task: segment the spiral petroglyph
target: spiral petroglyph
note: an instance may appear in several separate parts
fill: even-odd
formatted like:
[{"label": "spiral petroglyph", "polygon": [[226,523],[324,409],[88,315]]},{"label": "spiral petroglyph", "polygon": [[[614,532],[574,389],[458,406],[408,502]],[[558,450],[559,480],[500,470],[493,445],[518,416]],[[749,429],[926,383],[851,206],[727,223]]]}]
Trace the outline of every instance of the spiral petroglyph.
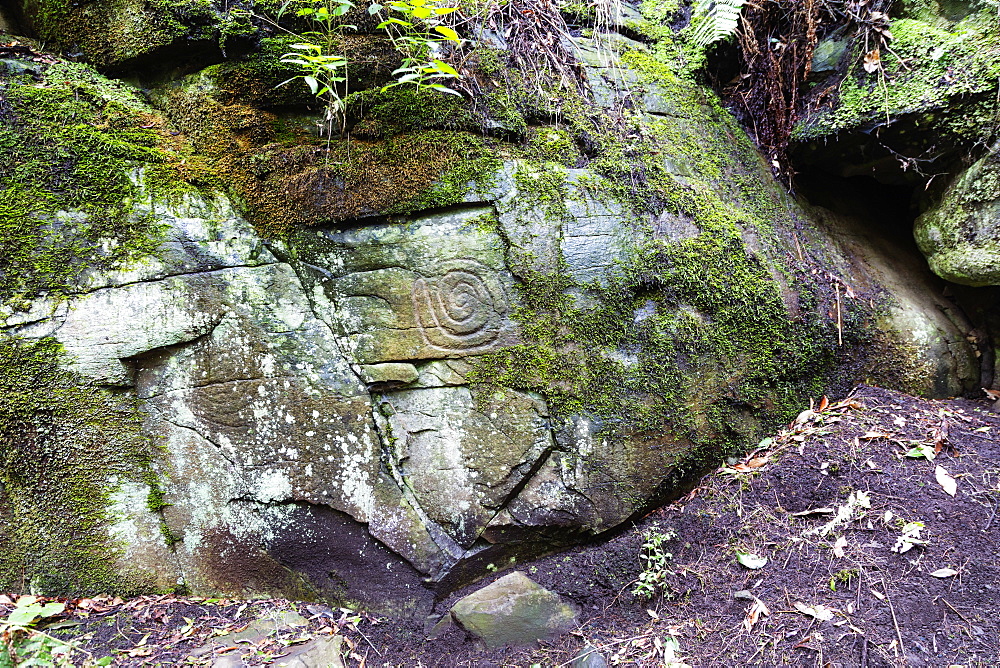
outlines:
[{"label": "spiral petroglyph", "polygon": [[412,294],[415,315],[417,323],[426,343],[436,348],[447,351],[475,352],[489,347],[499,338],[507,309],[507,304],[503,288],[489,268],[473,260],[463,259],[442,263],[436,277],[421,277],[415,281]]}]

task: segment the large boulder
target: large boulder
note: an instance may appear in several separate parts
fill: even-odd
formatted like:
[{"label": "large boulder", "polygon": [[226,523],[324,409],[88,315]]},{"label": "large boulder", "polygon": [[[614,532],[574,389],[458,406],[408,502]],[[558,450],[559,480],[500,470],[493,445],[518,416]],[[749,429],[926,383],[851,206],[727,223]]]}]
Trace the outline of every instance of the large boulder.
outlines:
[{"label": "large boulder", "polygon": [[921,216],[915,224],[914,233],[921,250],[926,255],[932,270],[941,277],[953,282],[973,286],[1000,285],[1000,146],[994,145],[989,154],[964,171],[951,185],[938,205]]},{"label": "large boulder", "polygon": [[[620,55],[601,46],[584,71],[592,97],[567,88],[558,99],[527,85],[490,83],[471,103],[402,89],[364,91],[347,100],[352,137],[318,138],[308,103],[270,96],[280,47],[164,84],[150,94],[158,109],[83,65],[43,57],[4,62],[0,79],[0,298],[3,302],[0,348],[0,538],[10,547],[0,559],[0,589],[28,580],[39,593],[183,588],[200,593],[267,594],[357,602],[402,614],[424,614],[434,595],[481,575],[485,567],[602,534],[668,496],[678,481],[759,440],[766,430],[792,417],[811,396],[895,369],[927,392],[966,390],[979,376],[972,364],[937,364],[942,344],[958,359],[976,359],[962,326],[915,306],[913,319],[884,317],[885,310],[921,300],[909,269],[853,254],[853,236],[820,223],[776,186],[752,145],[715,96],[632,44],[622,42]],[[476,55],[482,69],[500,57],[496,48]]]}]

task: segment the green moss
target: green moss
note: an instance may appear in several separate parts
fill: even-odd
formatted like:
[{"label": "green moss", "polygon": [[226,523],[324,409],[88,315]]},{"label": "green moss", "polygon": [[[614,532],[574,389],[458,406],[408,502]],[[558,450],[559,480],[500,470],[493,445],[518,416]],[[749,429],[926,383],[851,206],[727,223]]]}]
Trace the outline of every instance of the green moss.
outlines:
[{"label": "green moss", "polygon": [[478,122],[461,98],[432,91],[422,90],[409,86],[400,86],[384,90],[376,89],[364,91],[350,95],[345,100],[348,115],[361,119],[353,128],[352,133],[358,136],[380,138],[410,132],[435,129],[448,130],[473,130],[478,128]]},{"label": "green moss", "polygon": [[58,367],[63,353],[53,340],[23,341],[0,339],[0,545],[0,590],[25,591],[29,588],[50,595],[113,593],[127,595],[151,590],[152,577],[139,573],[122,573],[120,567],[121,548],[107,535],[111,517],[106,513],[113,493],[125,481],[142,482],[147,479],[153,449],[140,432],[142,415],[135,400],[82,383],[80,379]]},{"label": "green moss", "polygon": [[140,0],[108,0],[83,6],[70,0],[21,0],[22,12],[40,39],[56,50],[82,52],[90,62],[100,67],[115,66],[181,40],[191,43],[201,41],[219,41],[221,24],[223,40],[246,29],[240,27],[242,21],[237,18],[222,20],[222,13],[208,0],[152,0],[148,5]]},{"label": "green moss", "polygon": [[[579,414],[594,416],[606,433],[629,439],[638,434],[668,435],[671,440],[710,458],[757,443],[763,430],[790,419],[810,395],[819,395],[838,366],[837,329],[829,314],[833,296],[820,281],[795,266],[787,252],[796,222],[789,203],[772,181],[752,143],[711,93],[677,73],[675,63],[658,59],[654,53],[628,52],[621,58],[638,76],[638,84],[626,83],[634,99],[652,92],[671,113],[618,118],[618,127],[598,126],[596,156],[588,165],[598,176],[579,184],[592,199],[622,204],[637,238],[619,264],[608,272],[604,283],[584,285],[573,282],[565,265],[544,273],[520,272],[518,311],[523,343],[482,357],[474,377],[486,385],[536,391],[546,396],[558,421]],[[518,168],[515,178],[520,196],[555,222],[565,218],[568,191],[564,170],[530,150],[519,155],[530,162]],[[845,316],[845,346],[861,344],[873,314],[859,307]],[[677,222],[684,232],[676,236],[659,230],[663,217]],[[593,121],[571,108],[562,110],[581,129]]]},{"label": "green moss", "polygon": [[108,270],[122,268],[153,251],[161,239],[161,230],[152,216],[136,206],[154,199],[169,199],[191,188],[184,180],[198,181],[197,159],[192,161],[175,139],[160,128],[164,124],[130,90],[101,77],[85,65],[61,62],[44,69],[40,83],[26,76],[0,79],[0,302],[19,305],[42,293],[62,293],[73,290],[85,269]]},{"label": "green moss", "polygon": [[912,116],[918,127],[935,134],[938,140],[976,141],[996,125],[996,92],[1000,69],[1000,51],[995,47],[1000,37],[995,16],[974,15],[951,26],[934,24],[914,19],[897,19],[890,25],[894,38],[888,49],[882,49],[881,62],[884,70],[868,73],[860,67],[861,54],[857,45],[853,54],[854,66],[839,86],[836,105],[811,115],[796,127],[793,138],[799,140],[827,135],[846,129],[885,124],[891,117]]}]

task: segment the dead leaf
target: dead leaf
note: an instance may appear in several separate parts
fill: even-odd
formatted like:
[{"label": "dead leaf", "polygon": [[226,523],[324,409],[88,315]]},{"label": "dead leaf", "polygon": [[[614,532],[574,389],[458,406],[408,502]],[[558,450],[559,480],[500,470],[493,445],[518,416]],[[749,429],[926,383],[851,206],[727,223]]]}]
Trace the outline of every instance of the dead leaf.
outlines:
[{"label": "dead leaf", "polygon": [[842,559],[845,555],[845,549],[847,545],[847,541],[845,537],[841,536],[837,540],[834,545],[833,550],[835,556]]},{"label": "dead leaf", "polygon": [[800,602],[795,602],[794,607],[801,613],[814,617],[817,621],[828,621],[834,617],[834,610],[821,604],[810,606]]},{"label": "dead leaf", "polygon": [[828,398],[825,394],[820,401],[818,408],[817,407],[816,412],[821,412],[825,410],[830,404]]},{"label": "dead leaf", "polygon": [[826,514],[835,512],[835,509],[830,507],[824,507],[820,508],[812,509],[791,513],[792,516],[805,516],[813,514]]},{"label": "dead leaf", "polygon": [[863,65],[866,72],[873,73],[881,68],[880,55],[880,50],[876,48],[865,55]]},{"label": "dead leaf", "polygon": [[945,578],[952,577],[958,574],[958,571],[950,568],[942,568],[930,573],[931,577],[941,578]]},{"label": "dead leaf", "polygon": [[879,431],[869,431],[859,438],[863,440],[888,439],[892,438],[891,434],[886,433]]},{"label": "dead leaf", "polygon": [[900,416],[896,416],[898,417],[894,418],[893,423],[897,426],[901,428],[905,427],[906,423],[906,419]]},{"label": "dead leaf", "polygon": [[955,496],[957,492],[957,481],[942,466],[938,465],[935,469],[935,477],[937,481],[941,486],[945,492],[952,496]]},{"label": "dead leaf", "polygon": [[753,603],[749,606],[747,614],[743,622],[744,628],[749,632],[761,616],[766,616],[770,615],[770,611],[764,603],[759,599],[755,599]]},{"label": "dead leaf", "polygon": [[816,417],[816,413],[811,409],[806,409],[797,416],[793,422],[792,426],[799,426],[804,424],[810,421]]}]

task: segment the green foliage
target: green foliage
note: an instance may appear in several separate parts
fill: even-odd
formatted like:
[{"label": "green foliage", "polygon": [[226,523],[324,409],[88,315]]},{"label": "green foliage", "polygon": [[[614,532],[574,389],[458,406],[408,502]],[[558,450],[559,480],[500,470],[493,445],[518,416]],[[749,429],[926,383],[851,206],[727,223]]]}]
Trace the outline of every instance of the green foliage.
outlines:
[{"label": "green foliage", "polygon": [[344,106],[341,92],[347,80],[348,60],[336,52],[345,30],[356,27],[342,24],[339,19],[355,6],[350,0],[302,0],[305,4],[296,11],[297,16],[305,18],[313,24],[314,29],[297,36],[303,41],[289,46],[295,51],[284,54],[280,62],[297,67],[301,73],[283,82],[279,86],[300,79],[307,85],[314,96],[324,101],[325,112],[324,119],[328,135],[332,135],[333,123],[339,119],[343,124]]},{"label": "green foliage", "polygon": [[668,582],[668,577],[671,573],[670,564],[673,555],[665,550],[665,544],[677,536],[676,532],[670,528],[661,532],[649,528],[644,534],[644,542],[639,555],[642,566],[642,570],[632,591],[635,596],[645,599],[649,599],[655,596],[663,596],[669,598],[671,594]]},{"label": "green foliage", "polygon": [[4,619],[0,618],[0,668],[26,668],[30,666],[56,666],[68,668],[79,667],[106,666],[112,663],[111,656],[95,660],[93,655],[75,645],[45,633],[39,627],[48,620],[61,614],[66,609],[62,603],[54,602],[43,603],[32,596],[23,596],[18,599],[15,609]]},{"label": "green foliage", "polygon": [[425,88],[445,93],[460,94],[444,85],[442,81],[462,78],[452,66],[441,60],[442,46],[446,43],[460,44],[462,40],[453,28],[442,24],[440,17],[458,10],[458,7],[443,6],[444,0],[392,0],[384,7],[374,2],[368,9],[373,15],[387,8],[391,15],[377,26],[385,30],[396,48],[404,57],[402,65],[392,73],[398,80],[385,88],[400,85],[411,84],[419,88]]},{"label": "green foliage", "polygon": [[694,43],[700,47],[705,47],[728,38],[734,34],[738,27],[740,13],[747,0],[696,0],[692,8],[692,15],[691,22],[694,27],[691,38]]}]

